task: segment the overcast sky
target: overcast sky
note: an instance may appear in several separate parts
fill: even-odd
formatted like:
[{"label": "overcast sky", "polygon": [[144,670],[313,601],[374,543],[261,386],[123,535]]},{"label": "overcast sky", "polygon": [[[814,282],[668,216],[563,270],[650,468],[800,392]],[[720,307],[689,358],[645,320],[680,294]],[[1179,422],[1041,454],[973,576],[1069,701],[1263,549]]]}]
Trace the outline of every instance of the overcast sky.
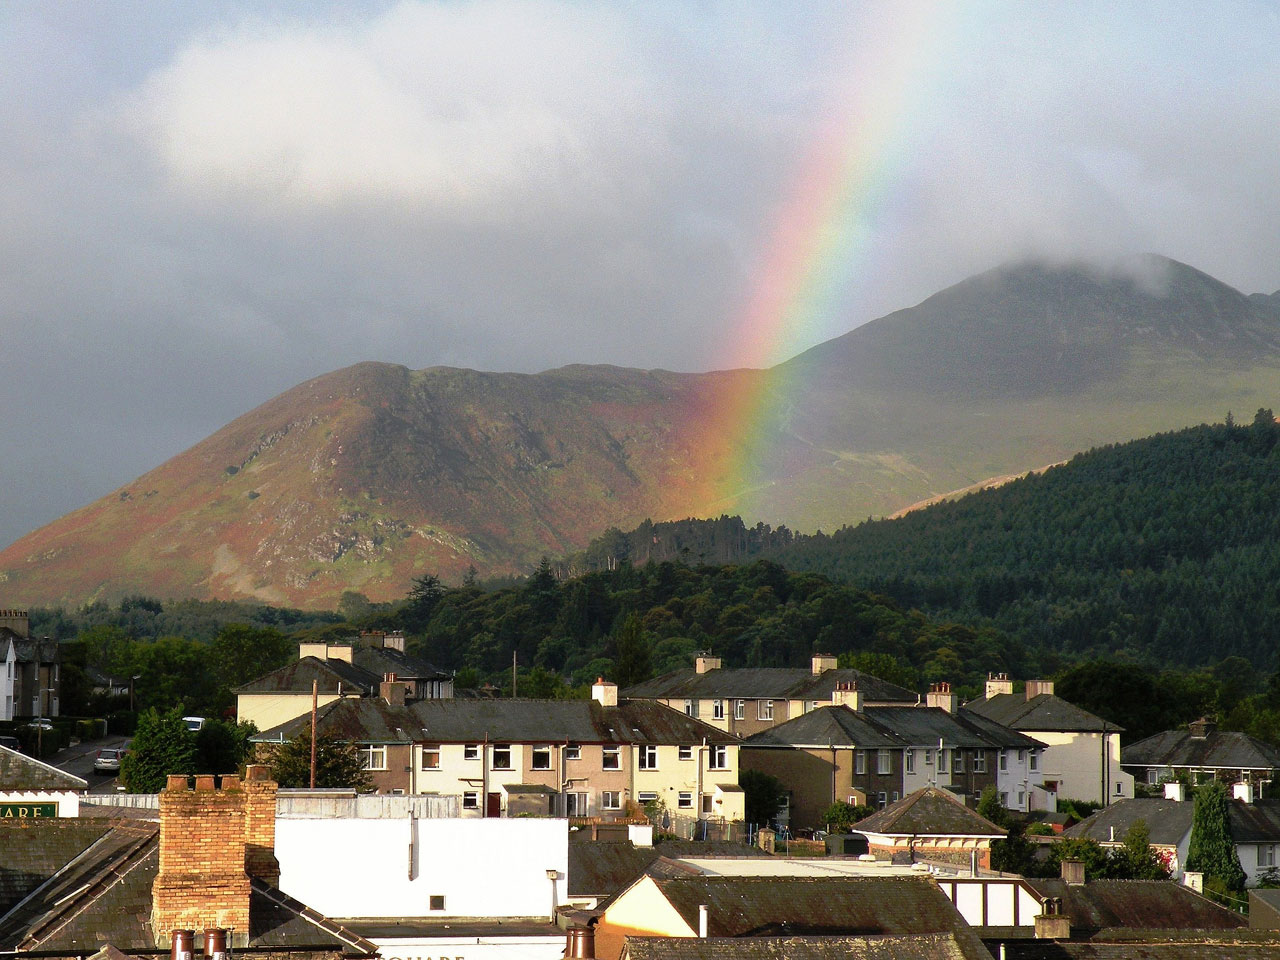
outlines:
[{"label": "overcast sky", "polygon": [[[359,360],[530,371],[583,362],[689,370],[768,364],[1010,258],[1100,256],[1152,250],[1190,263],[1248,292],[1280,289],[1280,10],[1275,3],[919,4],[523,2],[267,3],[15,1],[0,4],[0,545],[125,483],[297,382]],[[747,341],[741,330],[766,278],[803,287],[807,256],[824,256],[822,307],[786,326],[781,341]]]}]

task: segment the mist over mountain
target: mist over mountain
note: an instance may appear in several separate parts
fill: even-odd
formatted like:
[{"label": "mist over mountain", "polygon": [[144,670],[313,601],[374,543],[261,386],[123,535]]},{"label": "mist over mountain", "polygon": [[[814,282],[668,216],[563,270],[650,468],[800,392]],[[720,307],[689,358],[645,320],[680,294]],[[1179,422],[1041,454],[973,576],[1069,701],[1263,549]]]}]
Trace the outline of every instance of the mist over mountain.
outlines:
[{"label": "mist over mountain", "polygon": [[[1094,446],[1273,406],[1280,386],[1280,295],[1248,296],[1176,261],[1151,258],[1111,271],[1072,265],[1018,264],[983,273],[767,370],[685,374],[601,366],[573,366],[531,375],[362,363],[310,380],[264,404],[129,485],[28,535],[0,553],[0,583],[15,602],[46,605],[139,594],[256,599],[302,606],[332,605],[348,589],[379,599],[401,596],[412,578],[428,571],[455,581],[472,565],[482,574],[527,571],[540,555],[577,551],[608,526],[729,513],[807,531],[854,522],[995,476],[1031,469]],[[758,393],[764,398],[744,467],[727,398]]]}]

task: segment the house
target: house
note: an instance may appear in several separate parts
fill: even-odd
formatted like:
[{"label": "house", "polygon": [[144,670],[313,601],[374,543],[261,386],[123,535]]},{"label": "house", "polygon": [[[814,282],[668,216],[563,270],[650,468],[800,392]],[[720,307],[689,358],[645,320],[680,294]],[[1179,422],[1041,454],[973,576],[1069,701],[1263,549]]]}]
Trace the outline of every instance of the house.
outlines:
[{"label": "house", "polygon": [[[985,960],[991,955],[935,883],[928,877],[892,876],[787,877],[645,876],[639,879],[606,905],[595,926],[595,955],[602,960],[613,960],[623,953],[625,940],[631,937],[738,939],[754,938],[851,936],[860,938],[941,936],[954,938],[960,957]],[[718,956],[737,956],[732,951]]]},{"label": "house", "polygon": [[380,694],[384,681],[399,685],[406,701],[453,697],[452,676],[405,652],[403,634],[364,630],[358,638],[342,643],[304,642],[299,644],[299,659],[235,689],[237,700],[237,716],[240,721],[252,722],[262,731],[310,712],[314,690],[319,704],[325,705],[344,697],[374,697]]},{"label": "house", "polygon": [[1037,680],[1027,681],[1024,696],[1015,695],[1008,674],[990,674],[986,683],[984,697],[966,703],[966,710],[1043,742],[1045,747],[1035,787],[1059,797],[1106,804],[1133,797],[1133,776],[1120,769],[1120,735],[1123,729],[1055,696],[1053,681]]},{"label": "house", "polygon": [[75,817],[79,814],[79,796],[88,790],[88,783],[83,779],[16,751],[0,746],[0,820]]},{"label": "house", "polygon": [[208,953],[231,946],[298,960],[327,960],[376,954],[376,946],[282,892],[276,884],[279,868],[274,855],[276,789],[263,767],[250,766],[245,781],[226,775],[218,787],[213,776],[196,776],[194,789],[186,776],[171,776],[159,799],[159,823],[135,819],[45,819],[0,821],[0,949],[49,957],[83,957],[108,945],[126,954],[150,954],[172,947],[172,956],[191,955],[201,938]]},{"label": "house", "polygon": [[61,677],[61,651],[58,642],[49,638],[31,638],[29,634],[29,618],[26,610],[4,609],[0,611],[0,663],[5,664],[0,679],[0,719],[13,719],[17,717],[54,717],[60,715]]},{"label": "house", "polygon": [[[730,821],[743,819],[746,799],[738,785],[738,738],[652,701],[618,701],[616,685],[602,680],[593,685],[591,701],[489,700],[451,699],[402,702],[394,689],[390,697],[334,699],[318,711],[317,730],[359,745],[378,791],[459,796],[464,817],[535,815],[614,816],[649,805],[662,807],[669,816]],[[310,721],[303,716],[258,734],[253,740],[265,747],[305,732]]]},{"label": "house", "polygon": [[[1165,783],[1165,798],[1134,798],[1105,808],[1063,832],[1066,837],[1088,837],[1105,846],[1118,846],[1134,823],[1144,821],[1150,834],[1150,844],[1175,879],[1183,876],[1192,830],[1194,803],[1180,782]],[[1252,784],[1242,782],[1234,785],[1234,796],[1229,805],[1229,827],[1239,861],[1245,872],[1247,886],[1255,886],[1264,876],[1280,867],[1280,799],[1257,799],[1252,792]]]},{"label": "house", "polygon": [[1186,730],[1164,731],[1123,748],[1121,752],[1121,765],[1138,780],[1152,785],[1184,774],[1197,783],[1207,779],[1221,779],[1229,783],[1248,782],[1257,790],[1273,779],[1275,770],[1280,768],[1280,750],[1260,740],[1240,732],[1219,731],[1212,721],[1203,718],[1188,724]]},{"label": "house", "polygon": [[924,860],[973,865],[986,869],[990,868],[990,843],[1006,836],[1007,831],[982,817],[949,792],[935,787],[925,787],[858,822],[853,829],[867,839],[871,856],[896,862],[913,863]]},{"label": "house", "polygon": [[836,800],[883,807],[929,784],[945,788],[976,800],[987,786],[993,786],[1015,801],[1013,809],[1026,809],[1032,795],[1020,785],[1035,766],[1043,745],[1032,738],[956,708],[955,698],[946,684],[936,684],[925,706],[867,706],[853,685],[833,691],[839,705],[819,708],[748,738],[742,743],[742,767],[770,774],[783,782],[790,794],[789,818],[791,826],[821,827],[823,812]]},{"label": "house", "polygon": [[694,668],[672,672],[621,691],[625,698],[654,700],[744,738],[818,708],[835,703],[834,694],[840,684],[855,684],[868,705],[918,703],[922,698],[915,692],[857,670],[837,668],[837,658],[823,653],[812,656],[810,668],[722,668],[720,659],[703,653],[696,657]]}]

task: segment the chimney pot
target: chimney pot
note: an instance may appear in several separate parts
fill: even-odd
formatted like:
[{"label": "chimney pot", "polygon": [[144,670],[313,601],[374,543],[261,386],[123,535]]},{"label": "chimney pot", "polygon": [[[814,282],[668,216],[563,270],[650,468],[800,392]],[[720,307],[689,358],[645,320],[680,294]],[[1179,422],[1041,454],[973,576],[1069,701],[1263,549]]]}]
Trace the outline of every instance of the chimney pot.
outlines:
[{"label": "chimney pot", "polygon": [[187,791],[189,784],[189,777],[185,774],[168,774],[166,781],[166,790]]},{"label": "chimney pot", "polygon": [[174,929],[172,935],[171,960],[193,960],[194,954],[194,929]]},{"label": "chimney pot", "polygon": [[215,777],[211,774],[197,774],[195,777],[195,791],[211,791],[215,790]]},{"label": "chimney pot", "polygon": [[589,927],[573,926],[567,930],[565,956],[571,960],[595,960],[594,930]]},{"label": "chimney pot", "polygon": [[205,928],[204,956],[210,960],[227,960],[228,956],[227,945],[227,931],[222,928]]}]

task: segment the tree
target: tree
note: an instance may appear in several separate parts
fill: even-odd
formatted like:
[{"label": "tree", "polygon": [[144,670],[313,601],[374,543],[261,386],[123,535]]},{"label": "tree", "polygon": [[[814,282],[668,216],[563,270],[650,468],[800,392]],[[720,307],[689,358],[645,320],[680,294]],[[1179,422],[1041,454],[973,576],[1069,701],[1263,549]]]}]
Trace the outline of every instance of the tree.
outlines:
[{"label": "tree", "polygon": [[977,808],[977,813],[992,823],[1002,827],[1009,827],[1009,820],[1008,813],[1001,800],[999,793],[994,785],[989,785],[982,791]]},{"label": "tree", "polygon": [[1067,838],[1063,837],[1053,843],[1045,867],[1045,876],[1060,876],[1062,860],[1078,860],[1084,862],[1085,880],[1105,878],[1108,874],[1109,866],[1107,853],[1096,840],[1088,838]]},{"label": "tree", "polygon": [[1125,834],[1122,847],[1110,854],[1111,868],[1108,875],[1113,879],[1133,879],[1150,880],[1167,878],[1168,872],[1150,846],[1150,831],[1144,819],[1137,819]]},{"label": "tree", "polygon": [[140,716],[130,749],[122,759],[120,779],[128,791],[135,793],[156,793],[164,788],[169,774],[191,774],[216,771],[201,771],[197,769],[196,735],[187,728],[178,709],[174,709],[162,715],[150,708]]},{"label": "tree", "polygon": [[224,625],[211,643],[212,665],[219,680],[229,693],[229,689],[246,683],[288,663],[297,652],[296,642],[273,627],[255,627],[241,622]]},{"label": "tree", "polygon": [[251,737],[258,732],[256,726],[250,722],[237,723],[229,720],[209,719],[195,735],[196,749],[196,772],[218,774],[236,772],[244,766],[252,751]]},{"label": "tree", "polygon": [[870,807],[859,805],[855,806],[844,801],[835,801],[822,815],[822,820],[833,832],[846,832],[858,821],[868,816],[873,812]]},{"label": "tree", "polygon": [[405,611],[409,619],[419,628],[425,627],[444,595],[445,590],[438,577],[433,574],[426,574],[413,580],[408,597]]},{"label": "tree", "polygon": [[[353,743],[341,741],[332,735],[321,733],[316,736],[316,787],[350,787],[362,792],[372,789],[372,782],[368,773],[364,768],[357,748]],[[311,735],[309,730],[276,747],[271,762],[273,777],[281,787],[310,787]]]},{"label": "tree", "polygon": [[1237,892],[1243,890],[1246,877],[1238,858],[1229,825],[1229,801],[1225,787],[1220,781],[1214,780],[1200,787],[1196,793],[1186,870],[1203,872],[1206,880],[1215,879],[1225,890]]},{"label": "tree", "polygon": [[650,642],[643,629],[639,616],[633,613],[628,615],[619,629],[615,637],[617,652],[614,680],[621,689],[647,680],[652,674],[650,655]]},{"label": "tree", "polygon": [[739,783],[745,793],[745,816],[748,823],[766,825],[772,822],[781,808],[787,796],[787,790],[783,783],[775,777],[757,770],[740,770]]}]

